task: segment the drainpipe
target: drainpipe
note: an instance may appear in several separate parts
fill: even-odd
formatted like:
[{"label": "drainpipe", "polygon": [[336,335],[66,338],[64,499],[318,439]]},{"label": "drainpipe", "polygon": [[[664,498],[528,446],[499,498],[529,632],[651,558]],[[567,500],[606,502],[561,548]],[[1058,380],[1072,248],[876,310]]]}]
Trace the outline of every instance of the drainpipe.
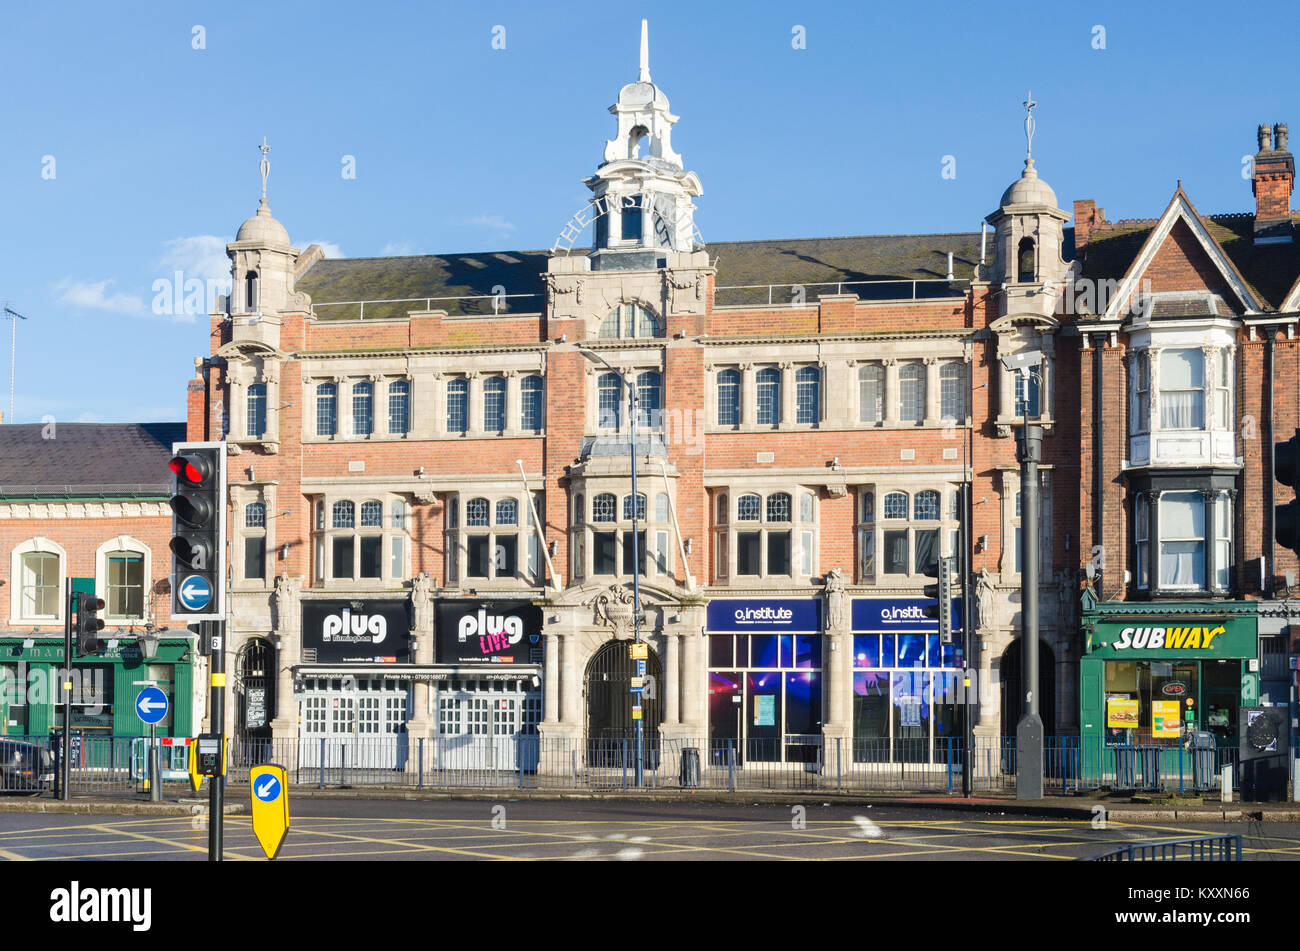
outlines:
[{"label": "drainpipe", "polygon": [[[1103,513],[1104,481],[1102,425],[1102,409],[1104,404],[1102,388],[1103,366],[1103,351],[1105,340],[1104,336],[1095,341],[1094,353],[1093,406],[1093,514],[1092,535],[1094,551],[1103,544]],[[1099,584],[1098,597],[1104,598],[1105,573]]]},{"label": "drainpipe", "polygon": [[1266,451],[1268,477],[1265,481],[1265,510],[1267,514],[1269,555],[1267,577],[1267,593],[1270,598],[1275,595],[1275,566],[1276,560],[1275,517],[1275,481],[1273,452],[1275,427],[1273,419],[1274,405],[1274,362],[1275,330],[1270,327],[1267,332],[1266,345],[1266,364],[1265,379],[1268,392],[1269,410],[1267,417],[1267,426]]}]

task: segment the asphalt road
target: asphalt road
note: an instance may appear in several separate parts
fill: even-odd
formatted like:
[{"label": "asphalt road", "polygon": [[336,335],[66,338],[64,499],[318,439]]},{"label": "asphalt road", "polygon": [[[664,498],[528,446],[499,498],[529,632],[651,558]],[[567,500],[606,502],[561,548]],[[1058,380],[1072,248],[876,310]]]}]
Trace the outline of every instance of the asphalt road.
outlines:
[{"label": "asphalt road", "polygon": [[[1276,823],[1123,823],[1112,818],[1103,829],[1085,820],[1006,815],[997,811],[961,812],[916,807],[824,805],[813,797],[800,805],[737,804],[515,801],[504,798],[498,802],[334,800],[303,799],[292,803],[291,828],[280,860],[473,860],[486,859],[612,861],[697,860],[1067,860],[1090,856],[1119,844],[1228,832],[1245,836],[1245,860],[1300,860],[1300,825]],[[0,860],[206,860],[206,819],[49,814],[0,814]],[[264,860],[247,816],[228,816],[225,828],[226,860]]]}]

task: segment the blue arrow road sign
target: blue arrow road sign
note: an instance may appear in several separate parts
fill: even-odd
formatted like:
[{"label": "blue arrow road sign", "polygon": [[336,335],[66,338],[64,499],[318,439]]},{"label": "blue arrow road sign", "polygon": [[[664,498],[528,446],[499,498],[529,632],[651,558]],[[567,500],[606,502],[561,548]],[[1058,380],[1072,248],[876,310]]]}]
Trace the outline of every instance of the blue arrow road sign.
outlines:
[{"label": "blue arrow road sign", "polygon": [[168,701],[165,693],[157,687],[147,687],[136,697],[135,708],[138,716],[145,724],[152,725],[156,724],[163,720],[168,710]]},{"label": "blue arrow road sign", "polygon": [[273,803],[281,796],[282,786],[278,778],[268,775],[259,777],[254,784],[254,793],[258,800],[268,803]]},{"label": "blue arrow road sign", "polygon": [[202,610],[209,605],[212,597],[212,588],[210,583],[203,577],[196,575],[186,577],[181,583],[179,590],[179,596],[182,606],[187,610],[197,612]]}]

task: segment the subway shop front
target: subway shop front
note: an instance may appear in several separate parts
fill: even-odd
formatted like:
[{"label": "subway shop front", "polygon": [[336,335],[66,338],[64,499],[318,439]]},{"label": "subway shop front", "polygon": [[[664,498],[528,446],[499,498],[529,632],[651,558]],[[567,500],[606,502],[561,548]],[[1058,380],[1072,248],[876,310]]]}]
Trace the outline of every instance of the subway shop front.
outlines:
[{"label": "subway shop front", "polygon": [[1081,730],[1085,746],[1101,743],[1107,746],[1179,744],[1192,732],[1212,734],[1216,746],[1235,746],[1238,738],[1238,708],[1258,703],[1259,690],[1257,618],[1254,605],[1248,602],[1181,602],[1136,610],[1128,604],[1125,611],[1100,611],[1083,614],[1085,653],[1081,660]]}]

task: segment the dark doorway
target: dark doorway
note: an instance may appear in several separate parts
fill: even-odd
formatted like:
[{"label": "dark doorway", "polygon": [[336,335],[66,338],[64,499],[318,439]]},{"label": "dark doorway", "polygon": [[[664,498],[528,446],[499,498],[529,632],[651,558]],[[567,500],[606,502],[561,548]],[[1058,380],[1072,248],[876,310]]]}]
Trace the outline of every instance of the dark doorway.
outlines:
[{"label": "dark doorway", "polygon": [[[594,765],[611,765],[622,757],[620,741],[634,738],[632,679],[636,674],[636,663],[631,657],[629,640],[616,640],[605,643],[587,665],[584,680],[584,692],[587,708],[587,732],[589,760]],[[644,736],[648,749],[653,749],[658,737],[661,719],[662,665],[656,653],[652,648],[648,649],[646,690],[642,693]]]},{"label": "dark doorway", "polygon": [[[1014,738],[1017,724],[1021,716],[1024,695],[1023,682],[1021,641],[1018,637],[1008,647],[1002,656],[1000,666],[1001,700],[1001,727],[1003,736]],[[1038,688],[1039,712],[1043,722],[1044,737],[1053,737],[1056,733],[1056,665],[1054,653],[1048,644],[1040,638],[1039,647],[1039,684]]]},{"label": "dark doorway", "polygon": [[241,736],[248,740],[271,740],[271,720],[275,717],[276,705],[275,691],[276,687],[275,648],[265,639],[252,639],[246,643],[240,651],[237,664],[238,677],[237,694],[239,709],[239,727]]}]

